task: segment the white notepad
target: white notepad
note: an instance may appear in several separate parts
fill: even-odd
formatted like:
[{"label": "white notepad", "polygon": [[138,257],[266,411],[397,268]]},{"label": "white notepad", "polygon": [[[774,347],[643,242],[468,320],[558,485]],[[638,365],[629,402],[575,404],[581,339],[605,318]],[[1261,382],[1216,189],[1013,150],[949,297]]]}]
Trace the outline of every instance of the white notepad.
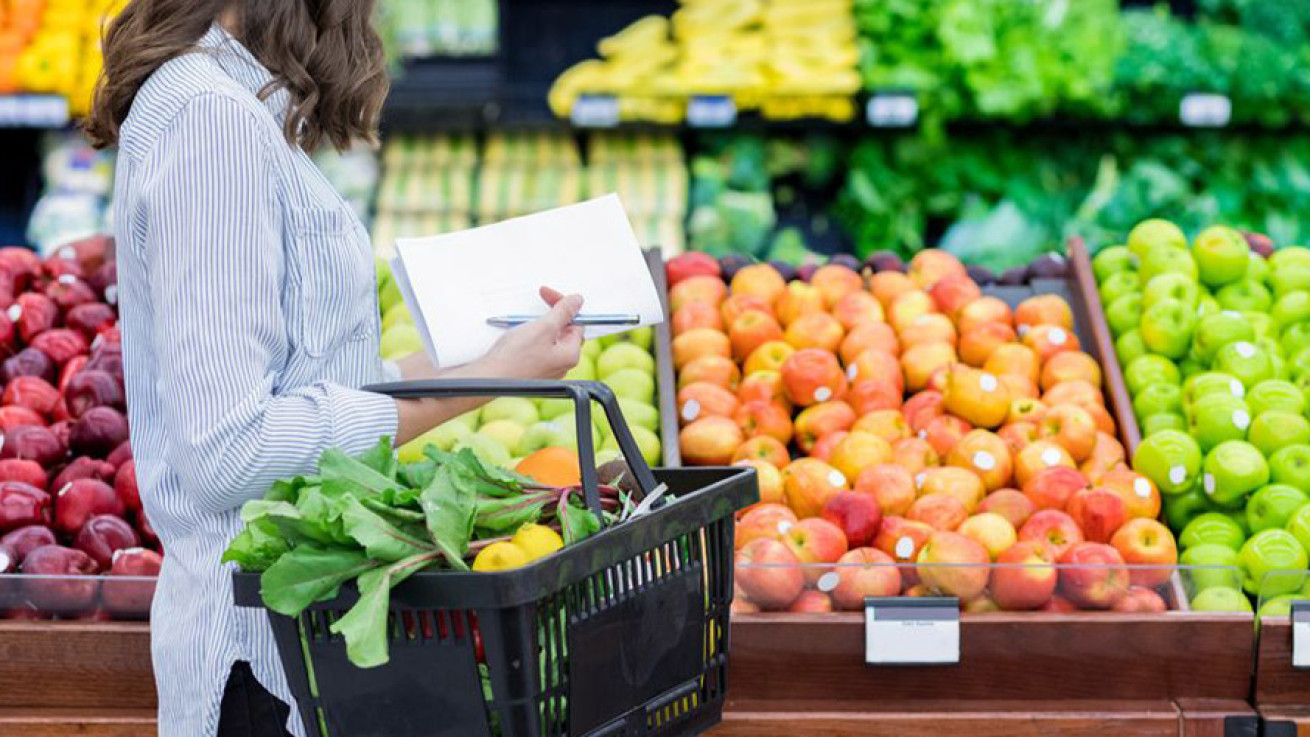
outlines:
[{"label": "white notepad", "polygon": [[[544,285],[568,294],[582,294],[585,314],[630,314],[638,317],[643,327],[663,321],[662,305],[637,239],[617,194],[460,232],[424,238],[397,240],[395,257],[390,261],[393,274],[433,361],[444,368],[465,364],[484,356],[505,330],[487,325],[488,318],[511,315],[539,315],[548,311],[537,292]],[[628,331],[634,327],[588,327],[587,338]]]}]

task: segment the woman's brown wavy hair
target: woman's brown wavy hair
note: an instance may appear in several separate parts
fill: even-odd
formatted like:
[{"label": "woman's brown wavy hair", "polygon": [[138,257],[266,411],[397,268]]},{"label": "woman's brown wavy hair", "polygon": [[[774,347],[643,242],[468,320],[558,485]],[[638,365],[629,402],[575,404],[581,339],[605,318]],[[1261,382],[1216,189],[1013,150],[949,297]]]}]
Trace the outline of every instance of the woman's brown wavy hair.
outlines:
[{"label": "woman's brown wavy hair", "polygon": [[313,152],[326,142],[343,149],[359,139],[375,144],[377,125],[389,82],[381,39],[372,23],[377,0],[132,0],[108,29],[104,43],[105,66],[86,127],[93,144],[102,147],[117,145],[121,128],[143,83],[164,63],[188,52],[225,10],[232,6],[239,21],[238,39],[272,73],[275,81],[260,93],[264,97],[285,88],[293,100],[284,130],[289,143]]}]

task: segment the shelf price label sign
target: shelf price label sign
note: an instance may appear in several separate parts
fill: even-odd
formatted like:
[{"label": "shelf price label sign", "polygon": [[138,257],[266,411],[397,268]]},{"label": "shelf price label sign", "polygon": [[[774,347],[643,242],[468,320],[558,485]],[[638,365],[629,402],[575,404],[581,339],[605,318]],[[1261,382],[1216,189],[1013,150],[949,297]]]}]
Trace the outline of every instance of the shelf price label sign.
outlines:
[{"label": "shelf price label sign", "polygon": [[910,93],[886,92],[873,95],[868,101],[866,107],[867,122],[870,126],[880,128],[903,128],[915,125],[919,114],[919,105],[916,96]]},{"label": "shelf price label sign", "polygon": [[1310,600],[1293,602],[1291,611],[1292,633],[1292,663],[1294,668],[1300,670],[1310,670]]},{"label": "shelf price label sign", "polygon": [[1206,93],[1190,93],[1183,97],[1180,104],[1180,121],[1185,126],[1203,128],[1220,128],[1228,125],[1232,116],[1232,101],[1227,95]]},{"label": "shelf price label sign", "polygon": [[738,113],[734,98],[728,95],[694,95],[688,102],[686,113],[686,119],[689,126],[699,128],[727,128],[736,124]]},{"label": "shelf price label sign", "polygon": [[580,128],[613,128],[618,126],[620,122],[620,107],[618,99],[614,95],[604,94],[582,94],[575,101],[572,108],[570,117],[573,125]]},{"label": "shelf price label sign", "polygon": [[866,663],[873,665],[954,665],[960,662],[960,619],[958,599],[951,597],[870,597],[865,600],[866,644]]}]

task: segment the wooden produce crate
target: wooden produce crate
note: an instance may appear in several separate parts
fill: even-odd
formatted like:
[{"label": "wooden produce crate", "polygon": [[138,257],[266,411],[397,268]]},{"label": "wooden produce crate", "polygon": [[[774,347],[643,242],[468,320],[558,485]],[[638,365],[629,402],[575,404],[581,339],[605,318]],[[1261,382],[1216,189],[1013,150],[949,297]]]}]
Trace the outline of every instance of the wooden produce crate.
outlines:
[{"label": "wooden produce crate", "polygon": [[1262,619],[1259,628],[1253,703],[1264,721],[1264,734],[1268,737],[1304,737],[1310,734],[1310,670],[1296,670],[1292,664],[1292,624],[1287,616],[1267,616]]},{"label": "wooden produce crate", "polygon": [[148,737],[155,734],[156,694],[151,662],[149,626],[143,623],[109,623],[4,621],[0,623],[0,680],[6,684],[0,691],[0,737],[61,737],[68,735],[95,737]]},{"label": "wooden produce crate", "polygon": [[[740,614],[733,618],[728,702],[723,725],[710,733],[718,737],[790,735],[1107,735],[1257,735],[1258,721],[1249,701],[1255,638],[1251,614],[1191,613],[1181,580],[1175,575],[1169,594],[1171,611],[1163,614],[1089,613],[961,613],[959,665],[877,667],[866,665],[864,613],[786,614]],[[982,289],[1012,305],[1036,294],[1058,294],[1070,302],[1081,347],[1104,366],[1106,403],[1130,458],[1138,440],[1131,405],[1100,308],[1085,250],[1074,249],[1068,277],[1035,279],[1025,286],[995,286]]]}]

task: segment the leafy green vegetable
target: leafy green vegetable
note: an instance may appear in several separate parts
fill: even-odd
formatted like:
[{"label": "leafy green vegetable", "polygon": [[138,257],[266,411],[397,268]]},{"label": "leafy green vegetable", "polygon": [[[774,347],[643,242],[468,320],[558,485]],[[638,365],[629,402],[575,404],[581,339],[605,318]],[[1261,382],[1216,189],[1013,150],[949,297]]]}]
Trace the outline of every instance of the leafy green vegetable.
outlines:
[{"label": "leafy green vegetable", "polygon": [[310,544],[294,547],[261,575],[261,594],[268,609],[289,616],[297,616],[312,603],[333,598],[338,594],[341,585],[378,566],[377,562],[369,559],[362,551],[343,549],[329,549]]}]

